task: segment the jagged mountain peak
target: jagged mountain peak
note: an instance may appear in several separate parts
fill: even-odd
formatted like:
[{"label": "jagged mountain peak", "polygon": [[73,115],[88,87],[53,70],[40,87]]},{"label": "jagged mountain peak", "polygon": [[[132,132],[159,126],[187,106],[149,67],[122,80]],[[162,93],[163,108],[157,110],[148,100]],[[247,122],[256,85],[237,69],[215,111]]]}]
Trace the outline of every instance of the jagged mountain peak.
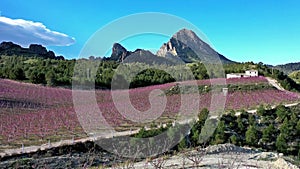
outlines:
[{"label": "jagged mountain peak", "polygon": [[196,33],[191,30],[184,28],[175,33],[172,37],[178,39],[183,38],[198,39],[200,38],[196,35]]},{"label": "jagged mountain peak", "polygon": [[[185,28],[180,30],[173,35],[168,42],[163,44],[159,50],[157,51],[156,55],[148,51],[142,49],[138,49],[133,52],[127,50],[121,45],[117,43],[113,44],[112,54],[110,59],[115,61],[122,62],[130,56],[135,59],[130,60],[140,60],[143,58],[147,58],[148,61],[151,58],[156,59],[158,56],[168,60],[171,62],[182,63],[200,62],[213,63],[220,63],[220,59],[224,63],[233,62],[228,59],[214,50],[211,46],[199,38],[196,33],[191,30]],[[140,56],[141,58],[137,58]]]},{"label": "jagged mountain peak", "polygon": [[114,43],[113,46],[112,50],[111,59],[116,61],[123,62],[126,57],[130,54],[130,52],[120,44],[118,43]]},{"label": "jagged mountain peak", "polygon": [[172,65],[175,63],[163,57],[159,57],[152,53],[151,51],[142,49],[137,49],[132,52],[133,51],[129,51],[119,43],[115,43],[113,44],[112,53],[110,59],[118,62],[128,63],[132,63],[136,62],[148,64],[161,64]]},{"label": "jagged mountain peak", "polygon": [[198,37],[196,33],[191,30],[184,28],[175,33],[168,42],[163,44],[157,53],[158,56],[170,58],[177,58],[187,63],[196,61],[214,63],[220,59],[223,62],[232,62],[222,55],[221,55],[217,52],[209,45]]},{"label": "jagged mountain peak", "polygon": [[113,45],[113,49],[125,49],[126,50],[122,45],[118,43],[114,43]]}]

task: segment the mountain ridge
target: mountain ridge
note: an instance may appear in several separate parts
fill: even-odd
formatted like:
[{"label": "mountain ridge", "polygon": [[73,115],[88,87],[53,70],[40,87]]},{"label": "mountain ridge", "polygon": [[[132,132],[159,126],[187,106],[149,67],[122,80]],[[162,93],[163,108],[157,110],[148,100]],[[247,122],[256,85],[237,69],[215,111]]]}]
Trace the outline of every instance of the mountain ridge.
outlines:
[{"label": "mountain ridge", "polygon": [[137,49],[134,51],[129,51],[119,43],[114,43],[112,49],[112,53],[109,59],[109,60],[118,61],[116,62],[130,63],[137,62],[149,64],[162,64],[173,65],[176,64],[172,61],[162,57],[160,57],[154,54],[148,50],[141,49]]},{"label": "mountain ridge", "polygon": [[282,71],[286,74],[289,74],[295,71],[296,71],[300,70],[300,62],[294,62],[290,63],[282,64],[274,66],[273,67]]},{"label": "mountain ridge", "polygon": [[[215,51],[212,47],[198,37],[194,31],[186,29],[181,29],[172,36],[169,41],[163,44],[157,52],[156,54],[144,52],[147,53],[147,56],[140,54],[140,58],[141,57],[148,59],[151,57],[154,59],[162,61],[169,64],[188,63],[196,62],[213,63],[235,63],[224,56]],[[126,50],[122,45],[118,43],[114,43],[112,50],[112,53],[109,59],[120,62],[124,62],[130,55],[132,58],[130,62],[134,62],[138,60],[144,60],[137,57],[136,51],[147,51],[143,49],[139,49],[133,52]],[[131,56],[135,55],[135,57]]]},{"label": "mountain ridge", "polygon": [[40,57],[46,59],[60,59],[64,60],[64,57],[62,56],[56,56],[54,52],[50,50],[47,50],[46,47],[43,46],[38,44],[32,44],[27,48],[22,47],[12,42],[8,42],[4,41],[0,43],[0,55],[4,55],[11,56],[15,55],[19,56],[19,55],[27,57],[35,57],[33,56]]}]

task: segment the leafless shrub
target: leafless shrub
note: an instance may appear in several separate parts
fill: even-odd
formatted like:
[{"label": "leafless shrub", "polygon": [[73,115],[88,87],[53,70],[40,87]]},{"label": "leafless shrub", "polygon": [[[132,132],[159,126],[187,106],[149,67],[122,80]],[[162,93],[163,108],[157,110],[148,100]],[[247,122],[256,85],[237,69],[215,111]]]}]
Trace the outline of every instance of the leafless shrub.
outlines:
[{"label": "leafless shrub", "polygon": [[181,168],[185,169],[187,164],[186,159],[187,159],[185,155],[181,157],[183,158],[182,159]]},{"label": "leafless shrub", "polygon": [[155,159],[151,159],[150,162],[150,164],[156,169],[163,169],[166,163],[166,158],[168,157],[165,156],[160,157]]},{"label": "leafless shrub", "polygon": [[93,163],[95,159],[94,151],[95,153],[95,147],[94,147],[92,148],[91,148],[87,154],[87,161],[83,164],[82,168],[86,169],[92,166]]},{"label": "leafless shrub", "polygon": [[203,149],[199,149],[198,151],[193,153],[194,152],[188,152],[184,153],[184,156],[193,163],[193,167],[200,167],[204,157],[206,155],[206,151]]},{"label": "leafless shrub", "polygon": [[134,169],[135,167],[134,166],[134,162],[136,161],[132,160],[127,160],[126,162],[122,163],[116,164],[113,166],[111,167],[114,169]]},{"label": "leafless shrub", "polygon": [[134,143],[126,142],[119,142],[113,141],[112,145],[113,149],[113,153],[119,158],[126,157],[131,157],[131,159],[135,159],[140,155],[141,151],[141,147],[137,146],[133,146]]},{"label": "leafless shrub", "polygon": [[224,161],[226,160],[223,160],[225,158],[221,158],[222,160],[218,159],[218,169],[239,169],[241,167],[242,163],[242,158],[240,154],[238,153],[236,154],[231,154],[230,160]]},{"label": "leafless shrub", "polygon": [[[133,169],[135,168],[134,165],[137,158],[141,151],[139,147],[134,148],[130,142],[128,142],[122,145],[120,145],[120,142],[115,144],[114,143],[112,144],[113,150],[114,155],[115,153],[114,162],[116,164],[111,167],[114,169]],[[131,156],[131,158],[124,162],[120,163],[120,159],[121,159],[127,156]],[[118,146],[122,146],[122,149],[116,147]],[[132,152],[133,151],[135,152]]]}]

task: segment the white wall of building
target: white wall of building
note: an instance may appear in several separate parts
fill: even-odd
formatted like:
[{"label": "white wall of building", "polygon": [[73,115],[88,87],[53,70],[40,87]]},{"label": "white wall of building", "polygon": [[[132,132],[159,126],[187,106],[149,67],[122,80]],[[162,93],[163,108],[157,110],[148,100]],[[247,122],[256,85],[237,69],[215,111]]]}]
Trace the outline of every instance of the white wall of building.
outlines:
[{"label": "white wall of building", "polygon": [[226,77],[227,79],[232,78],[239,78],[243,77],[239,74],[227,74]]},{"label": "white wall of building", "polygon": [[256,70],[248,70],[244,73],[247,75],[251,77],[254,77],[258,76],[258,71]]},{"label": "white wall of building", "polygon": [[258,71],[256,70],[249,70],[245,71],[245,73],[231,73],[226,75],[227,80],[228,79],[231,78],[235,78],[250,77],[257,77],[258,75]]}]

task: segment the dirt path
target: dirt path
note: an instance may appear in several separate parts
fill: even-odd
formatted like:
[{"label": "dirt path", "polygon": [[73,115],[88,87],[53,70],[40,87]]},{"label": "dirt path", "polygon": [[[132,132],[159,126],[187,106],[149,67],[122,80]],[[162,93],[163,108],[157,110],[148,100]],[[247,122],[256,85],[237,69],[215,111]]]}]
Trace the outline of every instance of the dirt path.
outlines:
[{"label": "dirt path", "polygon": [[268,77],[266,77],[266,78],[271,85],[272,85],[279,90],[283,91],[287,91],[278,83],[278,81],[272,78]]}]

